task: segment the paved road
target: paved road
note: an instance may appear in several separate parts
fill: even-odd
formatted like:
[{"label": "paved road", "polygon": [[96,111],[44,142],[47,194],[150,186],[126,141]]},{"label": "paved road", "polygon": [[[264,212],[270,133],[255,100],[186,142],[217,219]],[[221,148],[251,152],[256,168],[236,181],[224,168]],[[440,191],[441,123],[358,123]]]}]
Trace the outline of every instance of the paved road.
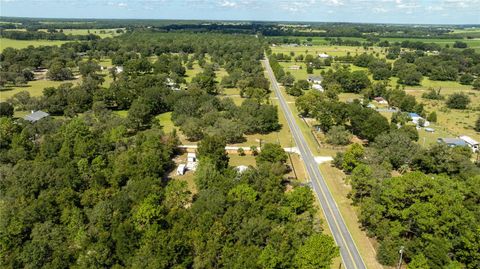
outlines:
[{"label": "paved road", "polygon": [[284,97],[274,76],[273,72],[267,59],[264,64],[276,95],[284,112],[292,134],[299,150],[312,183],[312,187],[318,198],[330,229],[336,242],[340,249],[340,252],[344,267],[347,269],[364,269],[366,267],[350,234],[341,215],[337,205],[332,196],[324,180],[317,163],[316,163],[303,134],[300,129]]}]

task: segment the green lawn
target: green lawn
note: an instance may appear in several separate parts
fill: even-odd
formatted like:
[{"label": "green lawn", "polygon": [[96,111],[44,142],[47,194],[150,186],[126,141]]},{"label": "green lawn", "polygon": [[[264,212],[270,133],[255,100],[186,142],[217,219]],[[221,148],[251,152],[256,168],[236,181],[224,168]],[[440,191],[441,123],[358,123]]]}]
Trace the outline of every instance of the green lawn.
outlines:
[{"label": "green lawn", "polygon": [[61,81],[41,80],[37,80],[35,81],[30,81],[27,86],[24,86],[20,87],[16,86],[10,87],[5,90],[0,91],[0,101],[5,101],[5,100],[22,91],[28,91],[32,97],[36,97],[44,95],[43,94],[43,89],[47,87],[56,87],[63,83],[76,83],[76,80],[68,81]]},{"label": "green lawn", "polygon": [[0,38],[0,51],[3,51],[5,48],[10,47],[18,49],[27,48],[25,47],[32,46],[36,47],[41,46],[52,46],[56,45],[59,46],[69,41],[49,40],[16,40],[4,38]]},{"label": "green lawn", "polygon": [[171,116],[172,112],[165,112],[167,113],[163,113],[155,117],[158,119],[161,125],[162,127],[163,125],[163,130],[167,133],[172,132],[175,127],[171,119]]}]

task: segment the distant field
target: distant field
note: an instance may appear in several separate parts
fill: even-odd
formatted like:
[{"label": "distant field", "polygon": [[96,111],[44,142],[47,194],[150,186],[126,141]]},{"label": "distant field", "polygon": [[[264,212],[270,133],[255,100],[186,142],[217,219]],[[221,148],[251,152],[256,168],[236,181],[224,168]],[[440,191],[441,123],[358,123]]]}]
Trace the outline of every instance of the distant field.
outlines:
[{"label": "distant field", "polygon": [[5,100],[22,91],[26,91],[29,92],[32,97],[34,97],[41,96],[43,93],[43,89],[47,87],[56,87],[63,83],[67,83],[69,82],[73,83],[77,82],[75,80],[67,81],[59,81],[41,80],[38,80],[34,81],[28,82],[28,85],[23,87],[18,87],[16,86],[3,90],[0,91],[0,101],[5,101]]},{"label": "distant field", "polygon": [[[100,36],[101,38],[112,37],[119,35],[121,35],[116,33],[116,29],[63,29],[63,33],[67,34],[66,35],[70,34],[75,35],[83,35],[94,34]],[[48,29],[41,29],[38,31],[45,31]]]},{"label": "distant field", "polygon": [[5,48],[10,47],[18,49],[27,48],[25,47],[32,46],[36,47],[43,46],[52,46],[56,45],[59,46],[69,41],[60,41],[54,40],[56,41],[46,40],[16,40],[4,38],[0,38],[0,51],[3,51]]}]

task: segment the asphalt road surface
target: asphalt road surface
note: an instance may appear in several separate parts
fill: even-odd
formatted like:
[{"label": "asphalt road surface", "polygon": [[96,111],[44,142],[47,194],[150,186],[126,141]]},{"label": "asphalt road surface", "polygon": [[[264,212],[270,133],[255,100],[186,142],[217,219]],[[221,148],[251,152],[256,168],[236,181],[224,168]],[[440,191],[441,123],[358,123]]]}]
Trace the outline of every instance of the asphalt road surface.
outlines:
[{"label": "asphalt road surface", "polygon": [[336,242],[339,247],[343,265],[347,269],[362,269],[366,267],[350,234],[341,215],[337,205],[332,196],[327,186],[311,151],[289,107],[286,102],[277,82],[267,58],[264,62],[265,67],[271,82],[275,93],[284,112],[290,129],[305,165],[311,182],[312,187],[318,198],[330,229]]}]

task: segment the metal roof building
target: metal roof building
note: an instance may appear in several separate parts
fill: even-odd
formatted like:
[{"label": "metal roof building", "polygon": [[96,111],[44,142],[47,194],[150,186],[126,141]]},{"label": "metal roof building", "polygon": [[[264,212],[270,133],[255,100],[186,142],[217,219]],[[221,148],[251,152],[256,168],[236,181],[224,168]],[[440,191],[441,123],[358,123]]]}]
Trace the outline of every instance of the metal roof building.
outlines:
[{"label": "metal roof building", "polygon": [[39,110],[37,111],[32,111],[32,113],[28,115],[27,115],[23,118],[27,121],[32,122],[32,123],[42,119],[49,116],[49,114],[43,111]]}]

